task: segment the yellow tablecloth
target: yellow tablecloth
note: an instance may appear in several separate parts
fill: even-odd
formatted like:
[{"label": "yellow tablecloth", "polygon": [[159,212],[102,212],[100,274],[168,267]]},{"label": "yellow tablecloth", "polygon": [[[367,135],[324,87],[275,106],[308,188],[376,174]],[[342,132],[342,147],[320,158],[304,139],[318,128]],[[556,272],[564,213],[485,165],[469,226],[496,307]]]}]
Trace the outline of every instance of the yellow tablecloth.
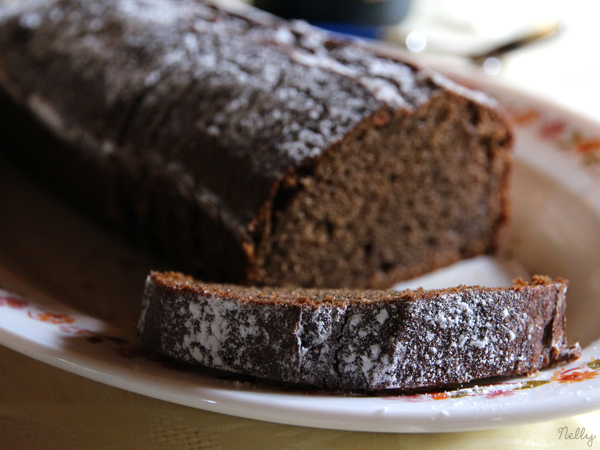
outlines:
[{"label": "yellow tablecloth", "polygon": [[[600,449],[600,411],[588,414],[537,424],[487,431],[431,434],[401,434],[371,433],[325,430],[274,424],[229,416],[198,410],[153,399],[98,383],[66,372],[37,361],[0,346],[0,449],[86,450],[157,449],[197,450],[310,449],[429,449],[540,449]],[[565,439],[565,430],[561,439],[558,431],[565,426],[573,436],[585,434],[589,439]]]}]

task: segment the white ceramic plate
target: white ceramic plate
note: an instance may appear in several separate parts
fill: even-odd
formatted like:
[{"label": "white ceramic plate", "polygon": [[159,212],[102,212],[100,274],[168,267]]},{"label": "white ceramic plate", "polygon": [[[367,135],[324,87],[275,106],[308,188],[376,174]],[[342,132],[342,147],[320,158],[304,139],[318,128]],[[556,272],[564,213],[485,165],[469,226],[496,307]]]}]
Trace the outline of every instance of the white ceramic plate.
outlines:
[{"label": "white ceramic plate", "polygon": [[[568,313],[570,342],[580,341],[584,349],[582,359],[567,366],[546,370],[533,377],[488,380],[462,389],[403,396],[393,392],[370,396],[353,396],[287,388],[207,370],[186,370],[149,353],[138,345],[134,333],[143,281],[150,268],[160,268],[153,261],[129,249],[34,186],[6,164],[0,164],[0,281],[6,288],[0,290],[0,343],[34,358],[97,381],[145,395],[201,409],[255,419],[306,426],[350,430],[398,432],[423,432],[485,429],[539,421],[582,413],[600,408],[600,267],[600,125],[500,84],[463,75],[463,82],[492,92],[506,106],[516,121],[517,155],[512,197],[515,216],[505,238],[505,249],[529,274],[540,273],[569,278]],[[491,258],[477,258],[412,283],[426,286],[507,283],[515,269]]]}]

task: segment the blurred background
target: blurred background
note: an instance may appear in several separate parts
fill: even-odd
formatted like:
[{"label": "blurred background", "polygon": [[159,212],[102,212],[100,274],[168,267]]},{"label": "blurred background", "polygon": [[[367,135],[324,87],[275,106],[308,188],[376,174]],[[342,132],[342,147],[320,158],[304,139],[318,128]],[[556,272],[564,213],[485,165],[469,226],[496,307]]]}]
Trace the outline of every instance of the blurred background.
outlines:
[{"label": "blurred background", "polygon": [[[475,0],[300,0],[254,0],[255,5],[287,18],[301,18],[334,31],[359,35],[367,38],[384,40],[406,48],[424,61],[439,65],[460,66],[475,66],[491,75],[508,81],[569,108],[600,120],[600,59],[597,48],[600,41],[600,0],[506,0],[494,2]],[[493,49],[501,49],[496,55]]]}]

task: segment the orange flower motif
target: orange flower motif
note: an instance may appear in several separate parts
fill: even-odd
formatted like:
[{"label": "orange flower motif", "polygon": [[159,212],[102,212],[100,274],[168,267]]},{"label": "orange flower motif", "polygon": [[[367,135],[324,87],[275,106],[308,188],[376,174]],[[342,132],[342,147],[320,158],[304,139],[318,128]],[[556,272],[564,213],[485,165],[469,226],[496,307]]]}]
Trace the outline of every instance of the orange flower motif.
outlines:
[{"label": "orange flower motif", "polygon": [[524,126],[529,125],[537,121],[541,116],[540,111],[533,109],[522,111],[516,111],[512,113],[512,117],[514,121],[517,125]]},{"label": "orange flower motif", "polygon": [[54,324],[66,324],[74,322],[75,320],[74,318],[66,314],[62,313],[52,313],[48,312],[42,313],[33,313],[29,312],[28,315],[33,319]]},{"label": "orange flower motif", "polygon": [[26,307],[28,303],[24,300],[20,298],[14,297],[0,297],[0,306],[4,306],[5,305],[11,308],[16,309],[22,309]]},{"label": "orange flower motif", "polygon": [[600,139],[592,138],[588,139],[583,139],[577,143],[575,148],[577,152],[582,153],[588,153],[593,152],[600,149]]},{"label": "orange flower motif", "polygon": [[600,150],[600,139],[596,137],[584,137],[581,131],[577,130],[570,134],[567,138],[561,141],[561,146],[567,150],[571,150],[576,152],[587,156],[594,153],[595,151]]},{"label": "orange flower motif", "polygon": [[451,398],[447,393],[443,392],[438,392],[440,393],[434,393],[430,394],[431,398],[434,400],[442,400],[446,399]]},{"label": "orange flower motif", "polygon": [[594,370],[581,370],[584,368],[579,367],[565,371],[555,371],[551,379],[560,383],[583,382],[582,381],[594,379],[598,375],[598,371]]}]

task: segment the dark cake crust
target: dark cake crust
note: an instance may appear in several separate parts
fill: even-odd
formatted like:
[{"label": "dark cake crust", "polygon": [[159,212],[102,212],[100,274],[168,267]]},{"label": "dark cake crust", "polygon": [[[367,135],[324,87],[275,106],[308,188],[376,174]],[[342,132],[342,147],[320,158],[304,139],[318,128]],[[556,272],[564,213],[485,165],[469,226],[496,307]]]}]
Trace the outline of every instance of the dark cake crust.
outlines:
[{"label": "dark cake crust", "polygon": [[278,381],[338,389],[363,390],[390,389],[411,389],[459,383],[487,377],[531,373],[545,367],[580,357],[580,346],[567,347],[565,330],[566,282],[535,276],[530,284],[520,281],[510,288],[464,287],[428,291],[420,290],[404,292],[267,288],[263,289],[228,285],[206,284],[177,273],[154,273],[147,278],[144,296],[144,306],[138,328],[142,341],[152,349],[181,361]]},{"label": "dark cake crust", "polygon": [[[2,149],[36,170],[67,195],[140,244],[153,248],[179,269],[201,275],[203,279],[255,284],[319,286],[383,286],[495,248],[496,233],[507,216],[506,182],[510,166],[511,135],[492,99],[458,86],[440,76],[373,52],[363,46],[335,40],[301,22],[288,23],[249,8],[237,13],[194,0],[26,0],[0,13],[0,85],[12,99],[3,101],[4,107],[25,109],[12,115],[34,116],[3,126],[2,140],[15,143]],[[37,134],[40,122],[56,138],[42,148],[20,145],[22,135]]]}]

